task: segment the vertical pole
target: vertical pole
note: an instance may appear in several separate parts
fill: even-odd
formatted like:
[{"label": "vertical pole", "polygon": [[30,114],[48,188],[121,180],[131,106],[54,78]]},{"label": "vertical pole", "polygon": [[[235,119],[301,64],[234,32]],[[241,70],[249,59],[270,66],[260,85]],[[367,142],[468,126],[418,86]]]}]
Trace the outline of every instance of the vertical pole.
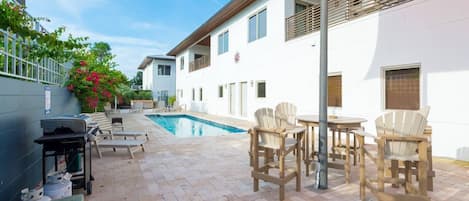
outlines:
[{"label": "vertical pole", "polygon": [[8,68],[8,62],[9,56],[8,54],[9,50],[8,46],[9,38],[8,32],[4,32],[4,71],[5,73],[9,73]]},{"label": "vertical pole", "polygon": [[114,111],[117,112],[117,96],[115,96],[114,99]]},{"label": "vertical pole", "polygon": [[39,61],[36,59],[34,63],[36,67],[35,66],[36,74],[36,82],[39,83],[40,83],[40,74],[39,70],[40,72],[40,66],[39,68],[40,64],[39,66]]},{"label": "vertical pole", "polygon": [[319,158],[319,167],[316,167],[317,171],[316,176],[316,187],[319,189],[328,189],[328,152],[327,148],[328,144],[327,125],[328,127],[327,116],[327,83],[327,78],[328,74],[327,65],[327,50],[328,10],[328,0],[321,0],[320,9],[320,81],[319,85],[320,89],[319,112]]},{"label": "vertical pole", "polygon": [[18,40],[19,45],[18,54],[19,62],[18,75],[23,76],[24,76],[23,71],[23,49],[24,39],[22,38],[20,38],[19,42]]},{"label": "vertical pole", "polygon": [[16,75],[17,75],[17,69],[16,62],[17,58],[16,58],[17,56],[16,51],[17,47],[16,49],[17,38],[16,34],[13,34],[12,36],[12,40],[11,47],[12,45],[11,53],[12,63],[11,70],[11,74]]}]

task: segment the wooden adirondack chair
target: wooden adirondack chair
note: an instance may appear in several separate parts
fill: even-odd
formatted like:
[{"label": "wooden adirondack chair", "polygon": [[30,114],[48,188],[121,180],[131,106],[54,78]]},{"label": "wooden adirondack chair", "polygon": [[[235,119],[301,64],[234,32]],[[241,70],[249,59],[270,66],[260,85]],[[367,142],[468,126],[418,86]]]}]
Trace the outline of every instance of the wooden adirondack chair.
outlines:
[{"label": "wooden adirondack chair", "polygon": [[[433,191],[433,179],[435,176],[435,171],[433,171],[432,154],[432,145],[431,141],[432,131],[432,127],[428,125],[427,125],[424,130],[424,135],[427,137],[428,141],[428,146],[427,151],[428,161],[427,170],[428,168],[427,175],[427,190],[432,191]],[[405,173],[405,165],[404,168],[402,163],[401,165],[398,161],[395,160],[391,161],[391,174],[393,178],[397,178],[399,173]],[[420,112],[427,120],[430,111],[430,107],[429,106],[425,106],[418,110],[419,114]],[[417,180],[418,178],[417,167],[417,162],[416,164],[415,162],[411,164],[412,170],[411,169],[411,174],[417,176]],[[397,185],[393,185],[393,187],[398,187]]]},{"label": "wooden adirondack chair", "polygon": [[[384,114],[376,119],[375,123],[376,125],[377,136],[371,135],[361,131],[355,131],[360,145],[360,199],[365,200],[365,188],[369,188],[376,196],[380,192],[384,192],[384,183],[403,184],[407,193],[413,193],[422,196],[427,196],[427,169],[428,157],[427,155],[428,141],[427,137],[423,135],[424,130],[427,125],[427,120],[422,114],[416,111],[392,111]],[[396,161],[403,161],[405,165],[405,179],[403,180],[396,178],[385,178],[385,160]],[[365,173],[365,155],[369,157],[377,166],[377,178],[371,179],[367,179]],[[418,190],[412,185],[411,174],[411,162],[417,162],[418,166],[417,170],[419,179],[418,186]],[[372,153],[368,146],[364,146],[364,137],[374,137],[377,144],[377,154]]]},{"label": "wooden adirondack chair", "polygon": [[[293,128],[298,127],[296,118],[297,114],[297,108],[294,104],[286,102],[282,102],[277,105],[275,109],[275,114],[277,125],[281,127],[282,128]],[[292,134],[295,139],[297,138],[296,134]],[[304,148],[304,145],[300,146]],[[304,150],[302,148],[302,150],[304,154]],[[296,154],[296,152],[293,153]]]},{"label": "wooden adirondack chair", "polygon": [[[285,184],[296,177],[296,189],[299,193],[301,189],[301,159],[300,154],[296,154],[296,167],[292,168],[287,168],[285,164],[285,157],[294,150],[298,151],[300,148],[300,137],[297,139],[287,138],[287,135],[291,133],[297,133],[299,134],[304,132],[304,128],[285,129],[278,126],[274,115],[274,111],[270,108],[261,108],[256,111],[255,114],[258,126],[251,130],[253,137],[252,136],[253,144],[253,165],[252,176],[254,181],[253,185],[253,189],[256,193],[259,189],[259,179],[277,184],[280,186],[279,193],[279,199],[284,201],[285,195]],[[259,154],[258,149],[264,149],[265,151],[264,165],[259,168]],[[269,169],[278,167],[279,171],[278,176],[269,174]],[[278,152],[279,157],[278,161],[271,160],[274,158],[268,156],[274,152]]]},{"label": "wooden adirondack chair", "polygon": [[297,110],[296,106],[290,103],[284,102],[282,102],[277,105],[275,109],[275,113],[276,121],[277,125],[283,128],[287,128],[296,127],[296,116]]}]

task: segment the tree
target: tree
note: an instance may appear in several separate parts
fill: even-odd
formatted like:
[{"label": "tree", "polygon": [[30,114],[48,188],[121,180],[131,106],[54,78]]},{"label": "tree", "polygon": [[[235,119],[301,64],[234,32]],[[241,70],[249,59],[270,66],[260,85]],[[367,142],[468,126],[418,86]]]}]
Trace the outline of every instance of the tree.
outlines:
[{"label": "tree", "polygon": [[111,53],[111,48],[109,44],[104,42],[97,42],[93,44],[90,50],[91,54],[95,55],[96,56],[96,60],[104,65],[107,65],[111,67],[112,68],[116,67],[118,65],[112,60],[116,57]]},{"label": "tree", "polygon": [[141,85],[139,86],[143,85],[143,73],[142,71],[138,71],[135,77],[131,80],[131,84],[134,85]]},{"label": "tree", "polygon": [[82,108],[82,112],[92,112],[96,110],[102,111],[104,104],[112,101],[113,97],[119,93],[118,89],[121,84],[128,84],[126,76],[121,72],[115,69],[114,70],[115,62],[113,61],[114,55],[110,52],[111,48],[107,43],[101,42],[94,44],[89,50],[83,51],[76,54],[75,57],[74,67],[70,70],[70,77],[66,84],[68,90],[72,91],[80,101]]}]

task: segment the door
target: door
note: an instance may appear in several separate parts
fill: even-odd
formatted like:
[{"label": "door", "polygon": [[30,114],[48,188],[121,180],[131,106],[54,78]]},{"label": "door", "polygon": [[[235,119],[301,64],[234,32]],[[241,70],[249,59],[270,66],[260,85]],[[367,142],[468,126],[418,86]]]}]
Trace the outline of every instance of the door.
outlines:
[{"label": "door", "polygon": [[160,93],[158,97],[158,101],[163,101],[167,107],[168,101],[168,92],[167,90],[163,90],[161,91],[160,92]]},{"label": "door", "polygon": [[231,83],[229,86],[229,111],[231,115],[235,115],[235,83]]},{"label": "door", "polygon": [[247,114],[247,82],[241,82],[240,85],[240,103],[239,101],[240,109],[240,115],[242,116],[246,116]]}]

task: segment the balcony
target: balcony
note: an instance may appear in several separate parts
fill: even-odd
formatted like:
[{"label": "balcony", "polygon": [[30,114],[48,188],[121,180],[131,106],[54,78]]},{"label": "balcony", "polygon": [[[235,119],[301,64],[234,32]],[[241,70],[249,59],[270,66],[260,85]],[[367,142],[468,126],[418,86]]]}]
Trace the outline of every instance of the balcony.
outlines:
[{"label": "balcony", "polygon": [[[329,18],[329,28],[355,19],[363,16],[400,5],[411,1],[413,0],[329,0],[328,10]],[[320,6],[315,4],[307,6],[307,8],[285,19],[285,23],[286,41],[314,32],[319,31],[320,27]]]},{"label": "balcony", "polygon": [[204,55],[200,57],[189,63],[189,72],[191,72],[199,70],[207,67],[210,66],[210,56]]}]

